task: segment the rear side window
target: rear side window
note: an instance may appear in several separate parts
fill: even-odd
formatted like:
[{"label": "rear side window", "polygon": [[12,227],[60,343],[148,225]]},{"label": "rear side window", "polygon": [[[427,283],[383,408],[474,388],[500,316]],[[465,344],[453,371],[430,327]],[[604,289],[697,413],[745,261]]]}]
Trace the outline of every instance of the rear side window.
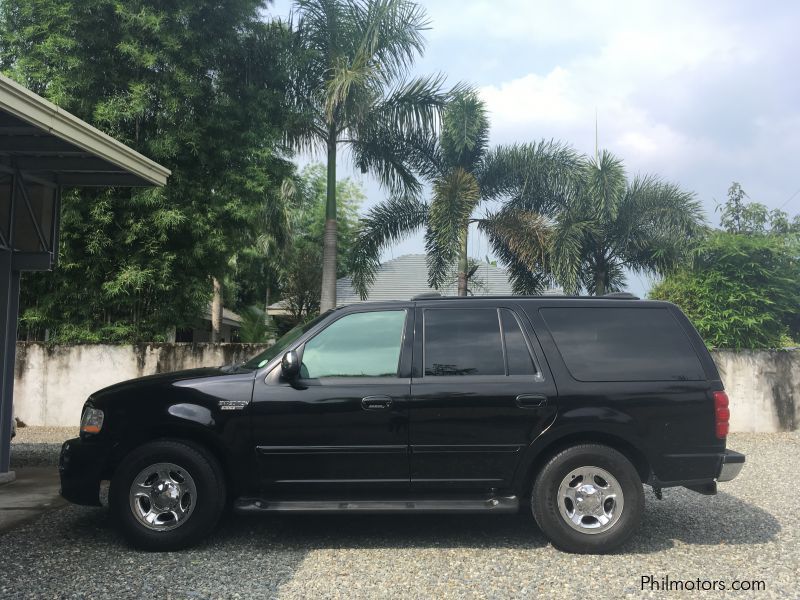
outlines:
[{"label": "rear side window", "polygon": [[505,375],[502,341],[497,309],[493,308],[485,309],[425,309],[424,314],[424,353],[425,376],[484,375]]},{"label": "rear side window", "polygon": [[660,308],[564,307],[564,308],[540,308],[540,313],[551,332],[560,353],[571,375],[579,381],[672,381],[705,380],[705,374],[688,337],[668,309]]},{"label": "rear side window", "polygon": [[504,308],[448,309],[426,309],[423,316],[424,330],[423,352],[426,377],[437,376],[462,376],[469,375],[512,376],[516,375],[540,377],[517,317],[511,310]]}]

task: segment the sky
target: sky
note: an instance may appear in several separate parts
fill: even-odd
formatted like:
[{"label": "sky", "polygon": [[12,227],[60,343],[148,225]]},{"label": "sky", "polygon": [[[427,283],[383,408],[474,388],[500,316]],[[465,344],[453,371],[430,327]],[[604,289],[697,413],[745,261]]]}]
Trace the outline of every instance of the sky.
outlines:
[{"label": "sky", "polygon": [[[487,106],[491,124],[490,144],[499,144],[554,139],[569,143],[580,152],[594,154],[596,122],[599,145],[623,159],[629,175],[652,173],[694,192],[706,210],[709,223],[718,225],[717,203],[723,203],[732,180],[740,183],[751,199],[796,215],[800,207],[800,3],[709,0],[699,2],[650,0],[629,2],[491,0],[430,0],[421,2],[430,20],[425,54],[415,62],[414,74],[445,73],[449,83],[468,82],[478,89]],[[364,211],[387,196],[374,180],[353,172],[345,156],[339,173],[362,182],[368,197]],[[384,259],[410,252],[425,252],[421,234],[386,251]],[[469,248],[470,255],[481,259],[489,252],[486,240],[473,234]],[[648,277],[629,277],[629,290],[642,295],[652,284]],[[273,3],[269,13],[287,16],[292,3],[282,0]]]}]

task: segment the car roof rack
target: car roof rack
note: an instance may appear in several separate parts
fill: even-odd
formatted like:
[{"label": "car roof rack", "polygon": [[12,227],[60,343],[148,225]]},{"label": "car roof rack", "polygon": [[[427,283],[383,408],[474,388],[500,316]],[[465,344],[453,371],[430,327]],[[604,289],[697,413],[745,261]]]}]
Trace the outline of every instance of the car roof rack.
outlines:
[{"label": "car roof rack", "polygon": [[605,298],[618,299],[622,299],[639,300],[640,298],[632,293],[626,292],[613,292],[602,295]]},{"label": "car roof rack", "polygon": [[436,292],[428,292],[424,293],[418,294],[411,298],[412,301],[438,298],[442,297],[440,293]]}]

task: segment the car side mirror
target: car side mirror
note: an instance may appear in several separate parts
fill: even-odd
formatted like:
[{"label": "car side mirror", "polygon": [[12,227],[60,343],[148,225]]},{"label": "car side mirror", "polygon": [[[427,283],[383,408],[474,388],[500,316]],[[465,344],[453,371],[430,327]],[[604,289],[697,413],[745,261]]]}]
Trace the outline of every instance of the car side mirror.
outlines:
[{"label": "car side mirror", "polygon": [[289,381],[293,381],[298,378],[300,371],[300,362],[296,350],[290,350],[283,355],[281,362],[282,377]]}]

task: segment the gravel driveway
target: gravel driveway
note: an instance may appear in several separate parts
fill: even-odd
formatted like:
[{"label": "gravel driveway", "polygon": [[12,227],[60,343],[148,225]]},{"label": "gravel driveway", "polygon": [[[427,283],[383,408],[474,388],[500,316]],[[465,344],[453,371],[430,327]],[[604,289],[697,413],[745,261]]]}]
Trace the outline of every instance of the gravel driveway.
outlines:
[{"label": "gravel driveway", "polygon": [[[562,553],[550,547],[527,513],[509,516],[313,516],[227,517],[207,543],[186,552],[155,554],[130,551],[111,526],[105,509],[71,506],[59,509],[0,537],[0,597],[5,598],[469,598],[545,597],[549,598],[674,597],[800,598],[797,570],[800,549],[797,514],[785,495],[793,493],[800,454],[800,434],[732,434],[728,446],[747,454],[747,463],[738,480],[720,486],[721,494],[710,498],[681,489],[667,489],[661,502],[648,491],[643,527],[633,540],[615,556],[577,556]],[[762,580],[766,589],[758,592],[673,592],[641,590],[642,575],[675,580],[722,580],[729,589],[734,580]],[[34,445],[20,444],[15,451],[16,460],[31,460],[38,455]]]}]

